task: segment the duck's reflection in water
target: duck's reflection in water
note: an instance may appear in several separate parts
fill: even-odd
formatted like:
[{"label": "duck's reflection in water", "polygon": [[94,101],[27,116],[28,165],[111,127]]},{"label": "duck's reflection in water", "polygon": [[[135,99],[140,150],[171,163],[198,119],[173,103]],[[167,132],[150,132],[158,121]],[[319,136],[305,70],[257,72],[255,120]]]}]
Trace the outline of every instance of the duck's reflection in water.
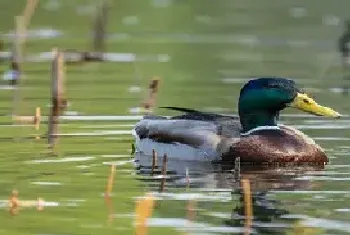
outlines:
[{"label": "duck's reflection in water", "polygon": [[[298,220],[288,216],[291,212],[286,209],[288,207],[281,201],[272,199],[269,196],[269,192],[276,191],[282,191],[311,190],[314,185],[308,180],[297,180],[296,178],[309,172],[321,171],[324,167],[324,165],[307,165],[303,165],[295,166],[291,165],[287,166],[248,166],[241,169],[240,179],[248,179],[251,187],[252,209],[253,216],[252,227],[259,234],[286,234],[286,231],[293,228],[297,224]],[[232,210],[231,219],[225,221],[225,225],[236,226],[241,226],[246,222],[244,217],[247,204],[244,201],[244,189],[240,183],[239,187],[233,188],[232,194],[238,196],[239,202]],[[229,177],[224,177],[222,173],[217,176],[219,178],[217,182],[222,187],[228,187],[233,186],[232,180],[225,180]]]},{"label": "duck's reflection in water", "polygon": [[[324,169],[324,165],[292,165],[276,166],[241,165],[239,174],[233,165],[225,165],[217,163],[192,161],[187,161],[168,159],[167,166],[168,175],[166,192],[174,188],[185,187],[187,182],[186,177],[186,172],[189,172],[191,188],[200,188],[205,191],[220,191],[231,192],[232,200],[231,216],[222,220],[222,225],[237,227],[243,227],[248,220],[245,216],[246,206],[244,199],[244,190],[242,186],[242,179],[248,179],[250,183],[250,192],[252,204],[252,211],[253,217],[251,223],[252,231],[258,234],[284,234],[294,226],[296,219],[286,219],[294,217],[287,215],[291,213],[286,209],[289,206],[284,205],[282,201],[276,200],[270,197],[269,193],[273,191],[284,191],[309,190],[314,186],[310,180],[297,180],[296,178],[307,173],[320,171]],[[151,174],[152,162],[152,157],[136,153],[135,156],[135,161],[140,174],[147,175]],[[162,165],[162,157],[158,157],[158,165]],[[156,179],[150,180],[155,184]]]}]

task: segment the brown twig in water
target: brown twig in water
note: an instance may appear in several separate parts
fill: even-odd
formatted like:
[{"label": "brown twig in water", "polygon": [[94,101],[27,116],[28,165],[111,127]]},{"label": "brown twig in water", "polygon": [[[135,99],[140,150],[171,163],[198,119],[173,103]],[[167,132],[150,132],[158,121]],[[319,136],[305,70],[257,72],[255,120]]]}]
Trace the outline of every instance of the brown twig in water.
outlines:
[{"label": "brown twig in water", "polygon": [[20,207],[36,207],[37,211],[42,211],[44,208],[44,200],[40,197],[37,198],[37,200],[19,200],[18,197],[18,192],[17,190],[13,190],[10,198],[8,202],[9,209],[9,213],[12,215],[17,215]]},{"label": "brown twig in water", "polygon": [[167,155],[165,152],[163,159],[162,169],[161,174],[162,172],[162,178],[160,187],[160,191],[163,192],[164,192],[165,183],[166,181],[167,165]]},{"label": "brown twig in water", "polygon": [[59,117],[65,108],[66,108],[67,102],[64,96],[65,92],[64,78],[65,70],[64,55],[61,51],[56,48],[53,48],[52,51],[54,55],[54,58],[52,62],[52,66],[51,70],[52,74],[52,84],[51,93],[52,105],[48,125],[49,125],[48,132],[48,137],[49,147],[53,153],[58,141],[58,131]]},{"label": "brown twig in water", "polygon": [[112,164],[106,187],[105,197],[105,201],[108,209],[108,223],[110,223],[112,221],[113,217],[113,205],[111,197],[111,195],[113,188],[114,178],[116,169],[115,165]]},{"label": "brown twig in water", "polygon": [[146,113],[152,113],[155,106],[156,100],[159,84],[159,82],[160,78],[156,77],[154,77],[151,82],[149,86],[149,93],[145,100],[142,104],[142,106],[144,109]]},{"label": "brown twig in water", "polygon": [[153,177],[154,173],[154,172],[157,167],[157,157],[158,159],[157,153],[153,148],[152,151],[152,172],[151,174]]},{"label": "brown twig in water", "polygon": [[9,200],[9,213],[12,215],[14,215],[18,214],[19,203],[18,196],[18,192],[17,190],[13,190],[11,196]]},{"label": "brown twig in water", "polygon": [[105,45],[106,33],[108,16],[109,8],[109,4],[107,0],[103,0],[100,6],[97,8],[94,26],[93,32],[94,30],[93,50],[99,56],[101,61],[102,59],[102,54],[104,53],[105,49]]},{"label": "brown twig in water", "polygon": [[189,200],[187,206],[187,219],[191,222],[193,222],[195,219],[195,213],[196,201],[194,200]]},{"label": "brown twig in water", "polygon": [[30,22],[36,8],[38,1],[39,0],[27,0],[27,3],[24,10],[22,16],[23,14],[25,26],[26,29],[29,26]]},{"label": "brown twig in water", "polygon": [[185,178],[186,176],[186,191],[189,191],[190,187],[190,180],[188,168],[186,166],[185,173],[186,171],[185,175],[186,174]]},{"label": "brown twig in water", "polygon": [[252,201],[251,192],[250,183],[248,179],[242,179],[241,182],[244,194],[244,201],[245,207],[244,205],[245,211],[245,235],[251,234],[250,233],[252,222],[253,215],[252,206]]},{"label": "brown twig in water", "polygon": [[[13,118],[18,115],[18,114],[20,107],[21,93],[20,84],[22,76],[21,77],[22,73],[21,66],[23,58],[22,38],[25,31],[24,24],[24,20],[23,16],[16,16],[15,19],[15,37],[13,41],[12,50],[11,66],[11,70],[16,71],[17,74],[15,78],[12,78],[12,81],[13,85],[17,85],[17,89],[15,90],[13,94],[12,115]],[[13,119],[14,122],[16,122],[16,119]]]},{"label": "brown twig in water", "polygon": [[236,181],[238,181],[240,177],[240,157],[238,157],[235,159],[234,172],[234,177]]},{"label": "brown twig in water", "polygon": [[153,196],[149,193],[148,192],[145,196],[145,198],[143,200],[137,201],[136,208],[136,235],[146,235],[147,233],[147,228],[146,221],[152,214],[154,206],[154,200]]},{"label": "brown twig in water", "polygon": [[35,139],[40,139],[40,134],[38,133],[40,129],[41,115],[41,111],[40,107],[37,107],[36,110],[34,118],[34,123],[36,134]]}]

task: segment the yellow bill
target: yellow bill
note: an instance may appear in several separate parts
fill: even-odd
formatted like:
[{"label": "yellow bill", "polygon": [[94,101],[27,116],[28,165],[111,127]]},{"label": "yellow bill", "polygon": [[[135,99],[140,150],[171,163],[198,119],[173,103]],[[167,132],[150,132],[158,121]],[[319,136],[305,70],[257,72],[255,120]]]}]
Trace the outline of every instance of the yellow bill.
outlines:
[{"label": "yellow bill", "polygon": [[311,98],[306,94],[302,93],[298,93],[294,100],[290,105],[290,106],[301,110],[312,114],[320,116],[324,116],[338,118],[341,116],[339,113],[328,107],[322,106],[318,104]]}]

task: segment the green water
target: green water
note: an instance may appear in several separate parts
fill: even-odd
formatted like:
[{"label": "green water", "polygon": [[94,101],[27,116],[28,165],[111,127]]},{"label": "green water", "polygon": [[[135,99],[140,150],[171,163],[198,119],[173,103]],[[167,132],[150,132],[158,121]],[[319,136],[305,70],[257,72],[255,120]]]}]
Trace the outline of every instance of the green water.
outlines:
[{"label": "green water", "polygon": [[[292,77],[304,88],[312,93],[318,102],[331,107],[344,114],[349,114],[348,98],[329,89],[343,86],[342,73],[336,49],[336,41],[342,30],[341,21],[348,16],[348,1],[295,1],[259,0],[181,1],[149,1],[124,0],[112,2],[109,16],[107,50],[111,52],[132,53],[142,57],[163,53],[170,58],[170,62],[140,61],[136,63],[96,63],[67,66],[66,95],[70,104],[67,111],[76,112],[81,115],[130,115],[129,108],[139,106],[146,90],[136,93],[129,93],[130,86],[147,87],[149,80],[155,75],[161,76],[157,106],[182,106],[235,114],[239,90],[244,81],[253,76],[268,75]],[[158,191],[159,182],[148,183],[140,180],[130,157],[132,137],[128,134],[113,134],[103,135],[103,131],[130,130],[135,121],[63,121],[59,131],[65,134],[88,133],[99,134],[94,136],[65,136],[60,139],[56,156],[49,155],[45,138],[34,140],[34,126],[9,126],[13,91],[0,88],[0,170],[0,203],[2,210],[0,218],[0,234],[134,234],[133,217],[136,197],[142,196],[147,191]],[[264,202],[260,208],[256,202],[253,212],[257,217],[252,227],[259,233],[308,234],[345,234],[349,232],[349,177],[349,117],[334,121],[317,118],[283,117],[282,121],[289,125],[299,125],[300,129],[312,137],[326,150],[330,158],[330,164],[320,171],[300,170],[294,175],[284,172],[254,172],[247,176],[252,177],[252,189],[265,195],[253,194],[260,201],[276,199],[269,208]],[[196,232],[217,233],[238,233],[245,220],[235,214],[241,214],[239,186],[231,174],[222,169],[214,169],[204,166],[205,175],[196,174],[190,178],[199,178],[189,192],[198,201],[194,223],[206,227]],[[25,49],[28,55],[51,50],[55,46],[69,49],[90,50],[92,42],[89,36],[92,20],[88,12],[97,1],[88,0],[41,1],[30,24],[30,29],[48,28],[61,31],[62,37],[47,39],[29,39]],[[23,68],[25,76],[21,86],[20,115],[32,115],[39,105],[44,115],[48,114],[50,87],[50,63],[38,63],[24,63]],[[150,225],[150,234],[179,234],[186,217],[186,205],[190,195],[181,196],[185,190],[181,181],[167,184],[166,191],[170,196],[156,205]],[[33,200],[40,197],[56,206],[46,206],[43,211],[37,212],[35,208],[25,208],[15,217],[8,215],[5,204],[14,188],[18,190],[20,199]],[[0,32],[6,35],[13,27],[13,17],[22,11],[25,1],[0,1]],[[112,224],[107,224],[108,210],[103,197],[109,172],[108,162],[120,161],[125,164],[118,166],[113,189],[113,213],[115,218]],[[2,34],[5,43],[5,50],[9,50],[11,39]],[[0,62],[0,72],[8,68],[7,62]],[[297,111],[289,109],[282,114],[302,114]],[[156,114],[174,114],[158,108]],[[39,132],[43,136],[46,132],[45,122]],[[302,129],[306,126],[314,129]],[[184,200],[173,200],[179,197]],[[1,80],[1,85],[7,85]]]},{"label": "green water", "polygon": [[[233,167],[194,161],[186,161],[185,157],[172,153],[176,158],[169,158],[167,166],[168,174],[167,187],[165,193],[159,193],[161,178],[149,179],[152,157],[138,154],[136,156],[139,174],[145,177],[144,183],[153,189],[159,201],[159,209],[165,214],[152,220],[153,224],[175,227],[180,230],[186,229],[193,232],[202,233],[211,232],[215,234],[223,232],[227,234],[243,233],[246,221],[245,212],[245,206],[241,184],[241,179],[249,179],[252,193],[253,207],[252,231],[258,234],[349,234],[349,189],[349,148],[348,144],[349,138],[343,134],[349,124],[349,119],[344,119],[339,122],[319,119],[305,118],[294,117],[283,118],[283,123],[297,127],[310,135],[327,150],[330,163],[325,166],[310,166],[312,165],[281,167],[243,167],[240,172]],[[189,225],[187,220],[187,205],[191,200],[196,201],[195,220]],[[189,174],[190,189],[187,188],[186,170]],[[161,166],[162,155],[158,161]]]}]

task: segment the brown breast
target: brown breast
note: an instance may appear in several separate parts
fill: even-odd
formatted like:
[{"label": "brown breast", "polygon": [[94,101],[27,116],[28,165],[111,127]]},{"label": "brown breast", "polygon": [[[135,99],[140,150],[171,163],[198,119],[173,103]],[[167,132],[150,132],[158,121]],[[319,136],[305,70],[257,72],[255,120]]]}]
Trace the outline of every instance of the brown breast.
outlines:
[{"label": "brown breast", "polygon": [[322,148],[317,145],[313,140],[301,132],[293,128],[285,126],[281,126],[280,130],[259,130],[248,136],[244,136],[236,143],[231,146],[229,151],[222,156],[223,161],[231,161],[240,156],[240,162],[251,163],[258,163],[267,162],[271,163],[296,162],[324,163],[328,162],[328,159]]}]

